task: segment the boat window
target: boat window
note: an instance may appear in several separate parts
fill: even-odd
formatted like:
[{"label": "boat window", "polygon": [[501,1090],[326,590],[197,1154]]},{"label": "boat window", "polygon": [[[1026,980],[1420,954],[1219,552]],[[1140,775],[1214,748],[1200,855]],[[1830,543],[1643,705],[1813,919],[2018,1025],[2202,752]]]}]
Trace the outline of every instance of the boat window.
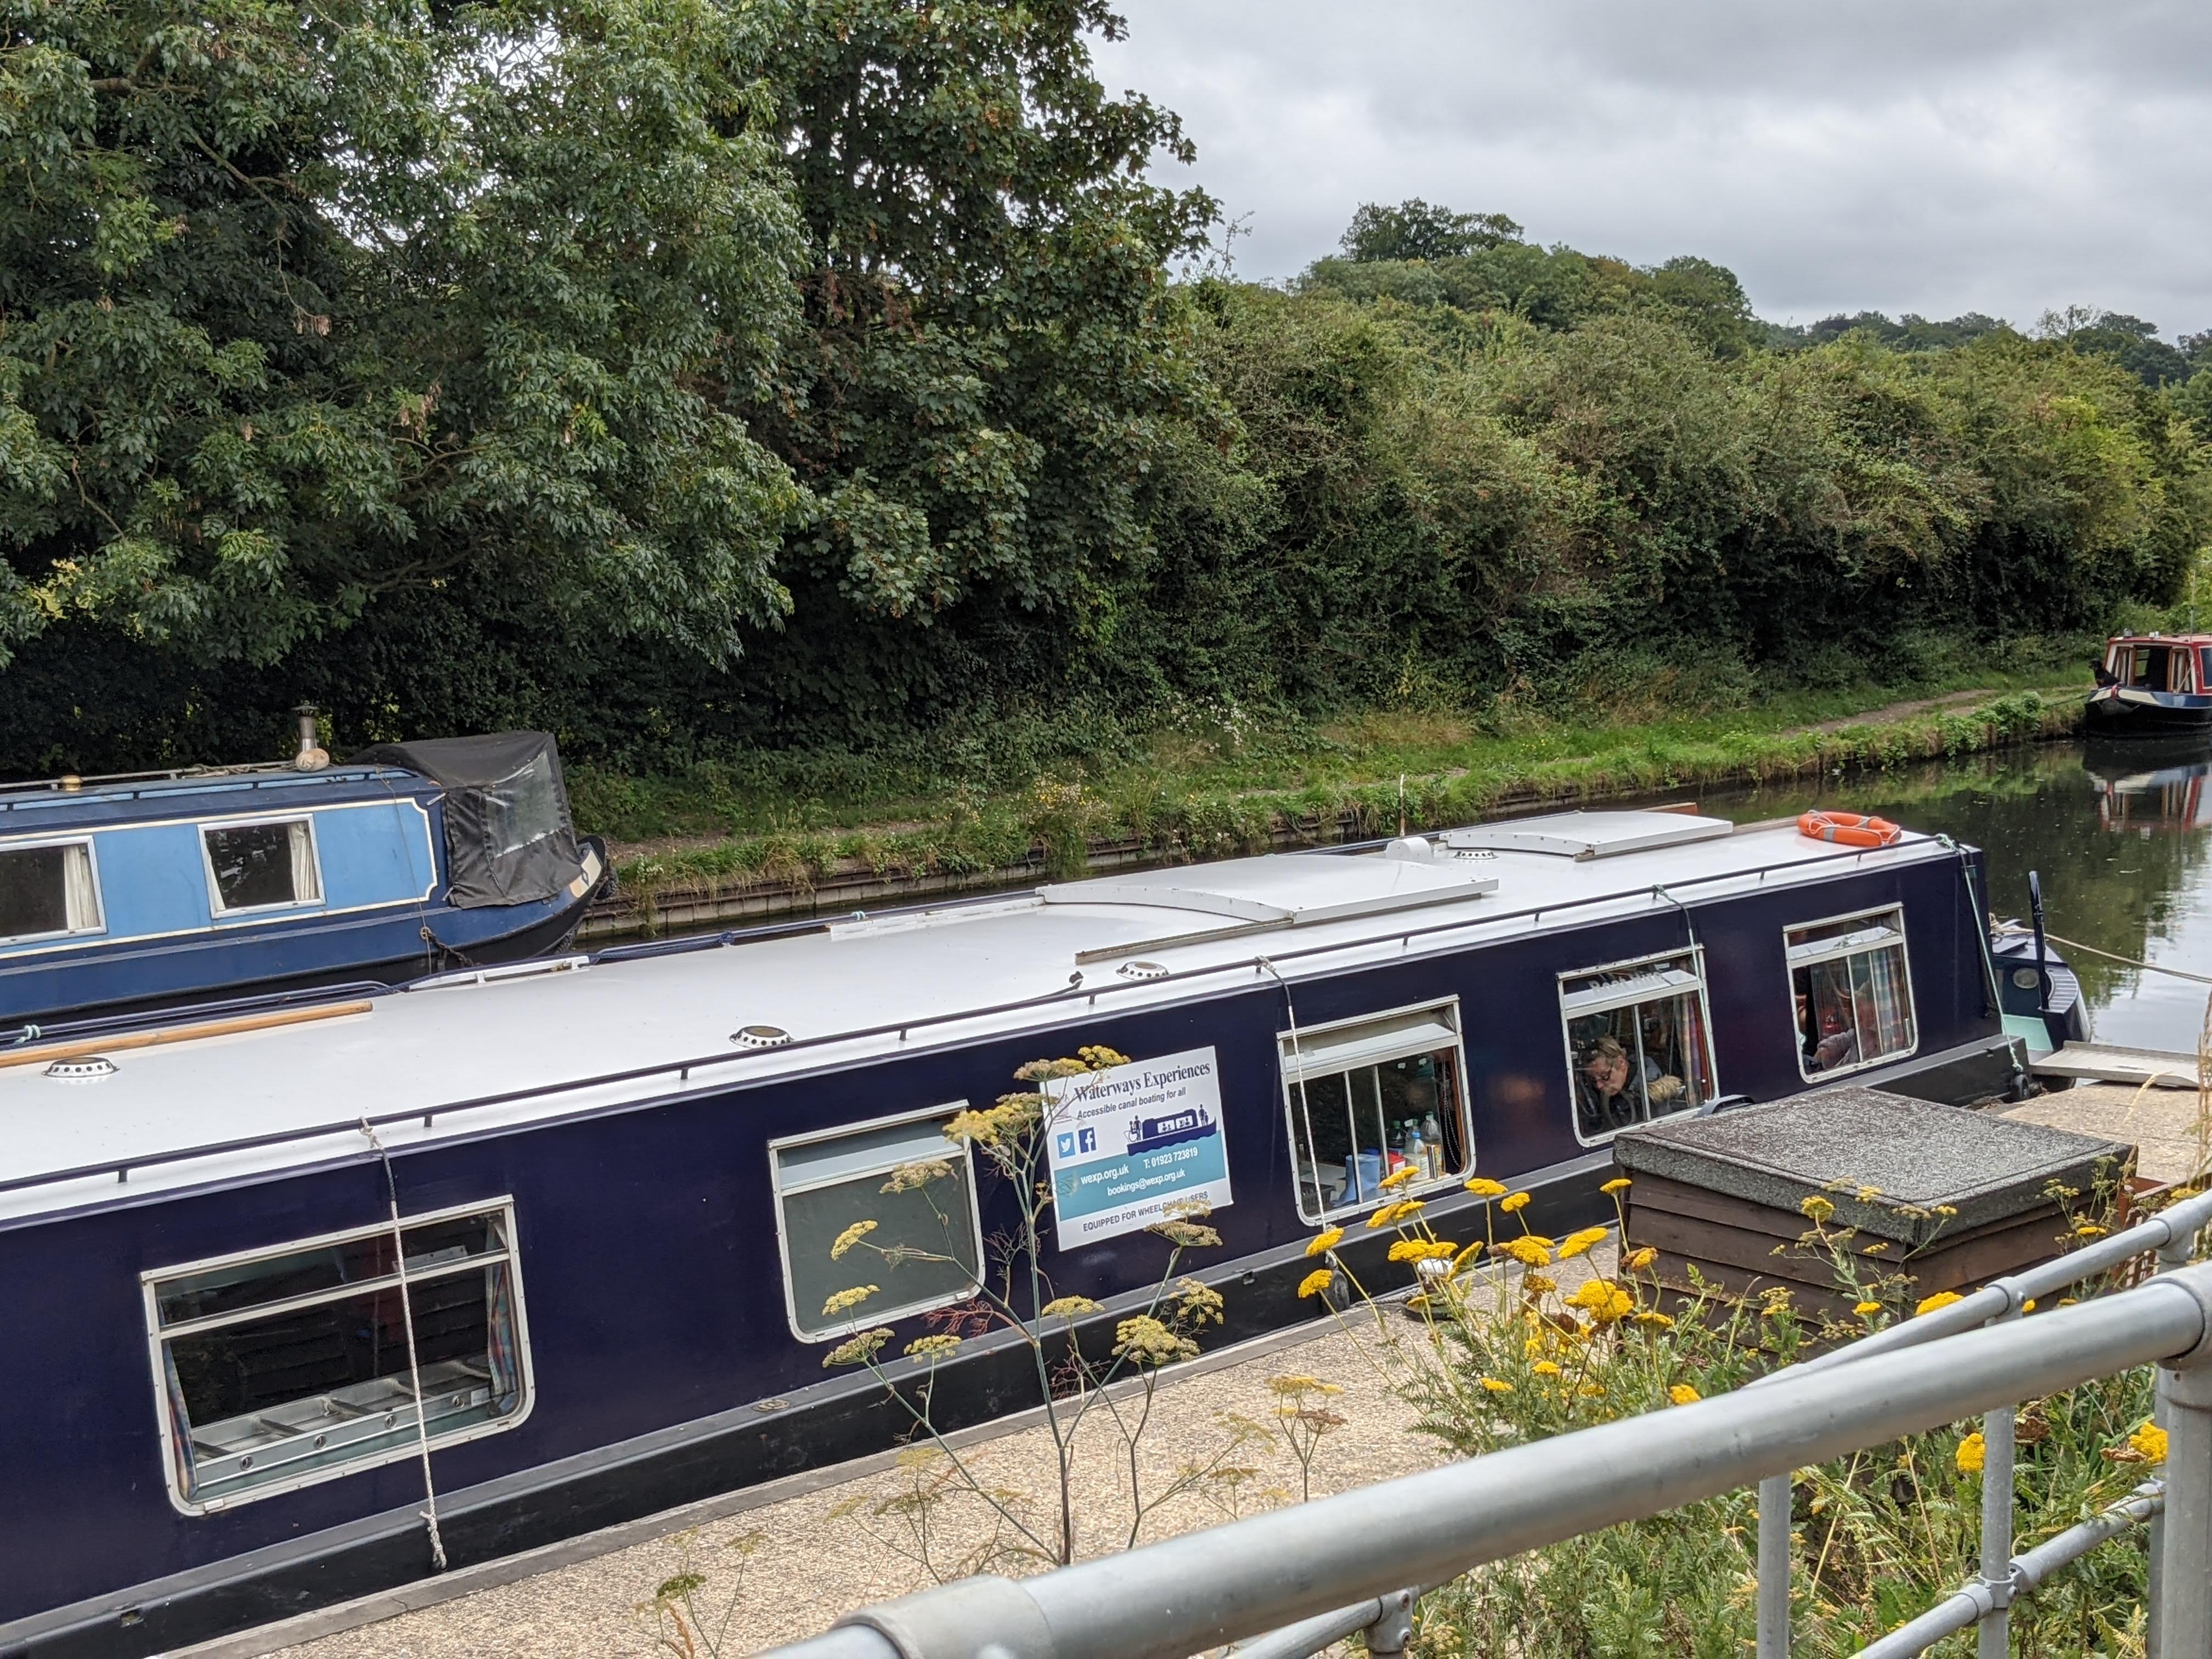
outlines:
[{"label": "boat window", "polygon": [[1358,1020],[1278,1033],[1279,1049],[1302,1217],[1313,1223],[1375,1204],[1384,1181],[1409,1167],[1415,1172],[1390,1190],[1408,1194],[1465,1176],[1473,1164],[1457,1005],[1449,1002]]},{"label": "boat window", "polygon": [[320,902],[323,890],[310,821],[302,818],[209,827],[202,831],[216,914]]},{"label": "boat window", "polygon": [[409,1222],[404,1227],[405,1307],[390,1227],[319,1238],[252,1256],[153,1273],[146,1279],[156,1377],[176,1498],[189,1509],[217,1508],[416,1454],[424,1427],[434,1446],[512,1427],[527,1410],[531,1385],[511,1204]]},{"label": "boat window", "polygon": [[541,750],[523,766],[496,782],[483,786],[478,792],[483,800],[487,833],[494,857],[509,854],[556,833],[562,827],[562,795],[555,779],[550,751]]},{"label": "boat window", "polygon": [[1577,1137],[1587,1146],[1607,1140],[1624,1127],[1703,1107],[1717,1097],[1701,951],[1693,951],[1561,976],[1561,999]]},{"label": "boat window", "polygon": [[[824,1340],[892,1319],[966,1301],[977,1289],[981,1255],[972,1162],[967,1151],[941,1133],[957,1106],[915,1118],[771,1147],[790,1323],[802,1340]],[[844,1293],[874,1286],[865,1297],[848,1302]],[[865,1223],[875,1224],[851,1240],[847,1236]]]},{"label": "boat window", "polygon": [[39,938],[100,931],[104,924],[93,858],[88,842],[74,842],[0,850],[0,945]]},{"label": "boat window", "polygon": [[1792,981],[1802,1075],[1825,1077],[1912,1052],[1917,1038],[1901,909],[1893,908],[1790,929],[1784,936]]}]

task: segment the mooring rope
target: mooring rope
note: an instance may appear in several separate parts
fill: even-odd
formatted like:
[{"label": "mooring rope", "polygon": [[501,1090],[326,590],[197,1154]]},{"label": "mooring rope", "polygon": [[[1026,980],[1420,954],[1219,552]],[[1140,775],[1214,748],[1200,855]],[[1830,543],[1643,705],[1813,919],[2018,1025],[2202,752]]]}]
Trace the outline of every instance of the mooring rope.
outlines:
[{"label": "mooring rope", "polygon": [[[2045,929],[2044,937],[2051,943],[2148,971],[2163,974],[2197,983],[2212,987],[2212,976],[2197,974],[2124,955],[2058,936]],[[2032,937],[2033,929],[2012,922],[2000,924],[1997,931],[2009,937]]]},{"label": "mooring rope", "polygon": [[366,1116],[361,1121],[361,1130],[380,1158],[386,1178],[411,1389],[416,1408],[416,1437],[426,1497],[425,1517],[434,1570],[443,1574],[449,1565],[440,1528],[427,1425],[427,1403],[423,1397],[418,1352],[405,1261],[404,1236],[396,1188],[396,1179],[390,1155]]}]

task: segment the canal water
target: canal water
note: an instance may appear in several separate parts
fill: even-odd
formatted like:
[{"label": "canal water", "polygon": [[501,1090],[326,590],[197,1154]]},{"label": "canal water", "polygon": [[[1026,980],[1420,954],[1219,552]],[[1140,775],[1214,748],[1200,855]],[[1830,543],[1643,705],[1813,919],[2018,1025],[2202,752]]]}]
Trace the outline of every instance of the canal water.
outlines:
[{"label": "canal water", "polygon": [[[1773,787],[1696,792],[1702,810],[1743,823],[1798,813],[1814,806],[1878,814],[1918,831],[1947,834],[1984,849],[1994,915],[2027,919],[2029,871],[2039,872],[2050,931],[2121,956],[2212,977],[2212,744],[2060,744]],[[2193,1054],[2212,988],[2060,947],[2081,978],[2099,1041]]]}]

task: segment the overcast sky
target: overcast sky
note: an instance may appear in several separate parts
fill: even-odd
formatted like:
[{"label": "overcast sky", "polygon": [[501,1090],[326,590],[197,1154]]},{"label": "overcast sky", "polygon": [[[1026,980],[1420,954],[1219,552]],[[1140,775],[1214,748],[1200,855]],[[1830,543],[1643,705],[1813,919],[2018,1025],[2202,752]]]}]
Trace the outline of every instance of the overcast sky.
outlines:
[{"label": "overcast sky", "polygon": [[1200,152],[1197,167],[1162,167],[1161,178],[1200,182],[1248,227],[1236,250],[1241,275],[1279,279],[1331,251],[1357,204],[1417,196],[1461,210],[1510,214],[1535,239],[1647,263],[1694,252],[1735,270],[1763,317],[1802,322],[1864,307],[1942,318],[1978,310],[2030,326],[2045,309],[2081,303],[2148,317],[2168,334],[2212,328],[2212,6],[2201,0],[1120,0],[1131,37],[1097,53],[1109,89],[1137,88],[1178,112]]}]

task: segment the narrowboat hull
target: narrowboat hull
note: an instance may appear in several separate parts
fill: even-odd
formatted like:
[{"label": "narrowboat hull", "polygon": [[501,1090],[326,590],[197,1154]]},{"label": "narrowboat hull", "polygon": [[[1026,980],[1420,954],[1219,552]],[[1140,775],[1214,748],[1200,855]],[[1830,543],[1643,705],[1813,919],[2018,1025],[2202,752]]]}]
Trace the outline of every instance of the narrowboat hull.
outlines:
[{"label": "narrowboat hull", "polygon": [[2155,691],[2132,687],[2105,686],[2091,696],[2084,706],[2085,733],[2096,738],[2131,739],[2166,738],[2212,733],[2212,696]]},{"label": "narrowboat hull", "polygon": [[[289,929],[289,936],[246,935],[190,947],[129,945],[76,954],[65,961],[0,961],[0,1006],[20,1011],[0,1033],[0,1043],[49,1038],[150,1013],[177,1013],[246,999],[292,998],[321,990],[376,984],[393,987],[453,969],[503,965],[562,951],[571,943],[599,887],[510,910],[458,911],[447,907],[416,907],[399,915],[368,915],[335,925],[321,921]],[[586,836],[592,869],[605,869],[603,842]]]},{"label": "narrowboat hull", "polygon": [[[683,950],[608,951],[583,967],[388,992],[344,1019],[126,1051],[95,1081],[0,1066],[0,1108],[21,1131],[0,1156],[0,1279],[15,1289],[14,1330],[0,1351],[0,1455],[12,1500],[0,1513],[0,1656],[143,1656],[431,1576],[422,1467],[412,1446],[210,1498],[195,1481],[233,1448],[173,1360],[171,1298],[389,1234],[394,1200],[410,1230],[463,1212],[501,1217],[500,1289],[477,1305],[512,1411],[434,1445],[429,1465],[450,1563],[482,1561],[896,1443],[909,1424],[875,1376],[824,1364],[842,1331],[825,1328],[831,1219],[799,1207],[817,1190],[887,1191],[872,1147],[921,1141],[944,1158],[948,1115],[996,1098],[1026,1063],[1095,1044],[1130,1056],[1131,1092],[1100,1101],[1097,1134],[1203,1107],[1220,1138],[1214,1249],[1176,1266],[1219,1289],[1225,1318],[1208,1349],[1324,1316],[1305,1281],[1323,1225],[1344,1229],[1338,1255],[1370,1290],[1403,1284],[1383,1230],[1322,1179],[1346,1164],[1311,1124],[1332,1066],[1376,1078],[1407,1054],[1396,1110],[1442,1115],[1450,1174],[1414,1187],[1439,1235],[1465,1243],[1520,1224],[1555,1235],[1608,1217],[1609,1149],[1578,1117],[1577,1027],[1600,1017],[1633,1042],[1669,1008],[1701,1110],[1850,1079],[1949,1103],[2010,1092],[2025,1059],[2001,1024],[1975,854],[1921,836],[1860,852],[1714,824],[1704,841],[1613,860],[1470,848],[1460,863],[1398,866],[1373,854],[1286,855],[1103,884]],[[1168,1249],[1138,1215],[1044,1238],[1054,1293],[1097,1300],[1080,1336],[1097,1351],[1167,1267]],[[1821,1071],[1790,987],[1840,962],[1888,974],[1905,1023],[1877,1059]],[[1037,1404],[1028,1352],[977,1332],[935,1370],[934,1420],[953,1429]],[[889,1356],[959,1313],[964,1290],[885,1309]],[[961,1187],[978,1240],[1012,1231],[1018,1196],[984,1172]],[[1517,1219],[1463,1188],[1470,1171],[1533,1194]],[[1632,813],[1638,835],[1673,836],[1678,823]],[[927,1372],[893,1358],[891,1377],[909,1389]],[[1135,1151],[1171,1166],[1183,1146]]]},{"label": "narrowboat hull", "polygon": [[[438,1492],[441,1534],[449,1571],[482,1564],[773,1480],[912,1443],[912,1417],[872,1374],[842,1374],[512,1475]],[[371,1516],[0,1626],[0,1650],[10,1659],[140,1659],[433,1577],[419,1498]],[[1192,1273],[1222,1293],[1224,1322],[1206,1338],[1210,1352],[1335,1316],[1332,1303],[1297,1294],[1315,1263],[1300,1241]],[[934,1370],[932,1420],[950,1433],[1039,1407],[1034,1362],[1025,1346],[1006,1339],[981,1341]],[[1856,1081],[1948,1104],[2003,1092],[2018,1069],[2016,1040],[1999,1037]],[[1554,1237],[1615,1218],[1614,1204],[1600,1187],[1619,1170],[1601,1150],[1514,1181],[1532,1200],[1522,1213],[1532,1231]],[[1370,1292],[1385,1297],[1412,1285],[1411,1268],[1387,1259],[1395,1232],[1355,1230],[1336,1254]],[[1080,1322],[1078,1340],[1095,1361],[1112,1349],[1115,1323],[1145,1307],[1152,1292],[1143,1287],[1108,1298],[1103,1313]],[[1446,1236],[1482,1225],[1480,1200],[1434,1204],[1430,1219]]]}]

